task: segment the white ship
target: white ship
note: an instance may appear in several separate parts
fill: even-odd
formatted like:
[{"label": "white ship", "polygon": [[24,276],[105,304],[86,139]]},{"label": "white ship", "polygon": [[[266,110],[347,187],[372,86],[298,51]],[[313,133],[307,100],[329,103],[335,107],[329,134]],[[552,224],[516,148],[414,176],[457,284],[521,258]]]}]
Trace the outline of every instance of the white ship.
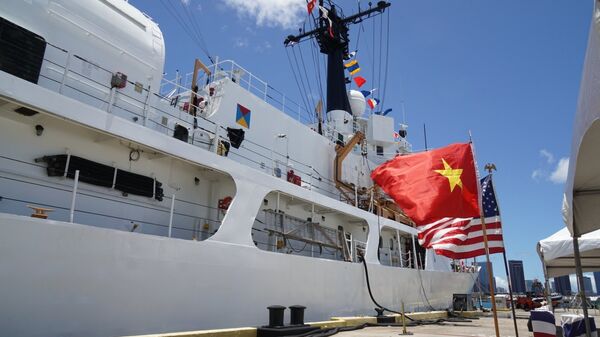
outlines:
[{"label": "white ship", "polygon": [[306,305],[306,320],[325,320],[334,315],[374,315],[359,254],[365,256],[374,297],[385,307],[399,309],[402,302],[409,311],[450,308],[453,293],[470,293],[476,274],[452,271],[450,262],[415,245],[415,230],[398,207],[372,187],[369,171],[396,154],[411,151],[404,134],[394,140],[394,119],[380,114],[363,115],[365,97],[352,91],[349,110],[328,109],[324,123],[308,124],[294,117],[302,108],[234,61],[222,60],[210,65],[190,61],[191,73],[174,82],[162,78],[165,52],[162,32],[153,20],[123,0],[54,1],[4,1],[0,13],[0,336],[113,336],[266,324],[268,305]]}]

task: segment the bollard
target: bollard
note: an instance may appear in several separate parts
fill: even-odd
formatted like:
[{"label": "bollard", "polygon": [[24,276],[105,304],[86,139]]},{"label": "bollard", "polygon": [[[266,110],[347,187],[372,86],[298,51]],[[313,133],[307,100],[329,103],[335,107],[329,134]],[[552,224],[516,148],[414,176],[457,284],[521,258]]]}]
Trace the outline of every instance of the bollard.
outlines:
[{"label": "bollard", "polygon": [[266,308],[269,310],[269,323],[268,327],[279,327],[284,326],[284,312],[286,308],[285,306],[277,305],[272,305]]},{"label": "bollard", "polygon": [[293,305],[289,307],[290,309],[290,325],[304,325],[304,312],[306,308],[305,306],[299,305]]}]

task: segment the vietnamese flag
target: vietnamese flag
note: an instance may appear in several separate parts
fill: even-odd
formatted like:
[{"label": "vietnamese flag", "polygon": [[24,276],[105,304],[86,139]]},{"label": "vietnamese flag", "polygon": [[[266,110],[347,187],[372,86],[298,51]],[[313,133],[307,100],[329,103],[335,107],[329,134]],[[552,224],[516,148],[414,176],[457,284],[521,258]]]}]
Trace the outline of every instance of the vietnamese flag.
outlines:
[{"label": "vietnamese flag", "polygon": [[419,227],[447,217],[456,218],[463,218],[480,217],[478,197],[478,185],[472,149],[470,144],[459,143],[450,145],[442,148],[425,152],[396,157],[377,167],[371,174],[373,181],[383,189]]}]

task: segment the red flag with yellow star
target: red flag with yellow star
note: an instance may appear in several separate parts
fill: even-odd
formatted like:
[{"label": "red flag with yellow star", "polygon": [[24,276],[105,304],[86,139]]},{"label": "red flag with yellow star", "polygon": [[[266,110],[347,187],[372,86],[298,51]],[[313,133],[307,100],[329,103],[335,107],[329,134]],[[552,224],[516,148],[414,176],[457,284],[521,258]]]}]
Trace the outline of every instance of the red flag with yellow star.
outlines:
[{"label": "red flag with yellow star", "polygon": [[371,174],[373,181],[383,189],[404,211],[419,227],[447,217],[456,218],[463,218],[480,217],[478,198],[478,184],[471,144],[458,143],[438,149],[409,155],[399,156],[377,167]]}]

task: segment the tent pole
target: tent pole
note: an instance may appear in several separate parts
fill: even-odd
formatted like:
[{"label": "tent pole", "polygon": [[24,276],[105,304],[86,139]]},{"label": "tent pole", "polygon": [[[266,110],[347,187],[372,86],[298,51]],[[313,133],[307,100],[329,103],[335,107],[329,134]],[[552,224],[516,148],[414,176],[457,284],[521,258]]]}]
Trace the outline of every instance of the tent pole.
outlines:
[{"label": "tent pole", "polygon": [[545,281],[546,295],[548,306],[550,309],[550,311],[554,312],[554,308],[553,307],[551,294],[549,290],[550,290],[548,274],[547,275],[547,270],[544,257],[543,252],[540,253],[541,257],[543,270],[544,276]]},{"label": "tent pole", "polygon": [[518,329],[517,325],[515,308],[513,295],[512,288],[512,284],[511,275],[510,275],[505,251],[503,251],[503,257],[504,263],[507,279],[509,293],[512,312],[514,326],[515,332],[515,337],[519,337]]},{"label": "tent pole", "polygon": [[[576,266],[576,272],[578,284],[579,295],[582,301],[582,308],[584,316],[584,320],[586,331],[586,337],[591,337],[591,331],[587,307],[587,300],[585,294],[585,289],[583,279],[583,274],[580,257],[579,245],[578,241],[578,237],[574,229],[573,237],[573,241],[574,255]],[[576,228],[575,223],[573,228]]]}]

